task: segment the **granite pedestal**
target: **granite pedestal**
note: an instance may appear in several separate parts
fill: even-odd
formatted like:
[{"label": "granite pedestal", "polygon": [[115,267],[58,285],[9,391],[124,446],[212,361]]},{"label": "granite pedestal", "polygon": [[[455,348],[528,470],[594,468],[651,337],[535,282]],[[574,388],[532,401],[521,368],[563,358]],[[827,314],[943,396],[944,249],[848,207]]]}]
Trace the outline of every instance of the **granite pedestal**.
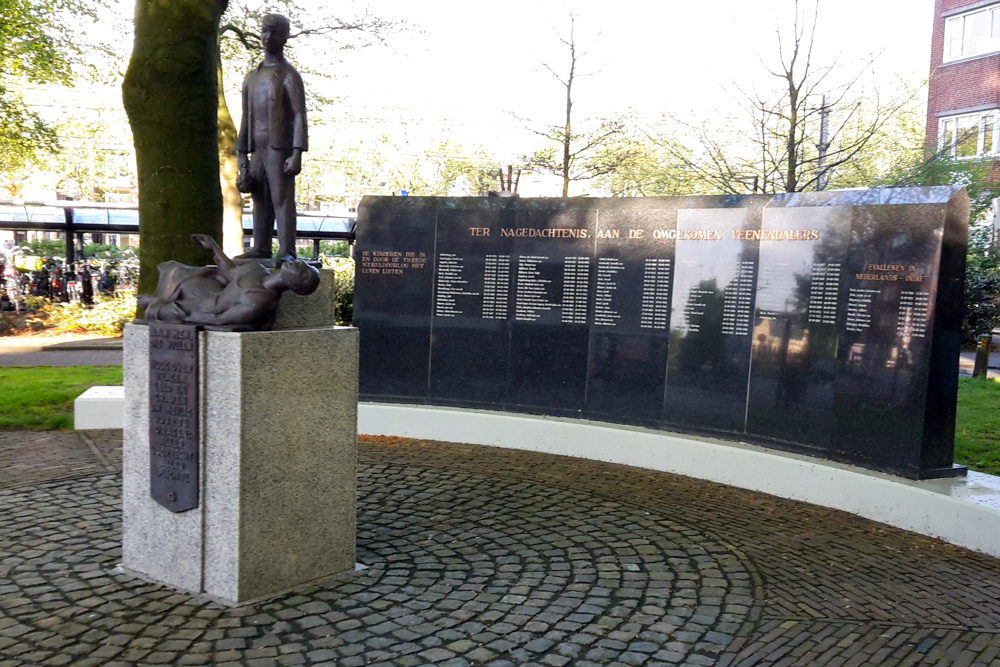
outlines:
[{"label": "granite pedestal", "polygon": [[246,333],[200,332],[200,504],[196,509],[174,514],[150,498],[149,463],[148,327],[132,324],[126,326],[124,348],[126,410],[124,420],[123,467],[123,566],[129,571],[189,592],[204,594],[233,606],[274,595],[354,567],[356,523],[357,329],[333,327]]},{"label": "granite pedestal", "polygon": [[335,321],[336,301],[336,284],[333,270],[325,268],[320,270],[321,279],[316,291],[308,295],[299,295],[289,291],[282,295],[281,304],[273,330],[279,330],[300,329],[333,326]]}]

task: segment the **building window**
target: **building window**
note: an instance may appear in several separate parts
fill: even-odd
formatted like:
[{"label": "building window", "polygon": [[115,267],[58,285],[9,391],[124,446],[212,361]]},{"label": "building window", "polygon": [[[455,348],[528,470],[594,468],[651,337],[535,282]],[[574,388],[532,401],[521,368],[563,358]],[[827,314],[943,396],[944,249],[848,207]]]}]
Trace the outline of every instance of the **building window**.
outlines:
[{"label": "building window", "polygon": [[973,11],[948,18],[945,22],[944,52],[943,61],[947,62],[1000,51],[1000,4],[990,7]]},{"label": "building window", "polygon": [[982,112],[942,118],[939,122],[938,145],[941,150],[947,150],[946,154],[953,158],[970,158],[983,155],[997,153],[1000,148],[995,141],[1000,131],[1000,115],[996,109]]}]

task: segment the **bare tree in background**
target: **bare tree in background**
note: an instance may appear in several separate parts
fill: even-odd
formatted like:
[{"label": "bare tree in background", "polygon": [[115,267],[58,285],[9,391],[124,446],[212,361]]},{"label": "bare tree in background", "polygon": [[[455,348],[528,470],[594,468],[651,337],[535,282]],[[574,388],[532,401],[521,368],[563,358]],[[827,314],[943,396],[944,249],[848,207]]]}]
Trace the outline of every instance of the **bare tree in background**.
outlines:
[{"label": "bare tree in background", "polygon": [[623,156],[620,152],[604,150],[611,141],[625,133],[625,124],[622,120],[604,119],[599,121],[596,128],[585,132],[576,132],[573,123],[573,86],[576,79],[582,75],[578,70],[579,60],[587,54],[579,52],[575,34],[576,17],[570,14],[569,37],[559,39],[568,48],[569,62],[568,71],[564,76],[547,64],[543,65],[559,82],[565,89],[565,120],[562,126],[554,126],[545,131],[532,130],[552,144],[524,159],[529,165],[549,171],[559,176],[562,181],[562,197],[568,197],[570,182],[591,180],[609,173],[618,167]]},{"label": "bare tree in background", "polygon": [[686,126],[700,146],[684,157],[676,141],[651,133],[650,137],[678,159],[683,159],[697,177],[715,191],[738,194],[751,190],[764,193],[791,192],[819,189],[834,178],[839,168],[861,155],[891,117],[912,99],[913,91],[899,98],[884,102],[875,91],[865,91],[863,99],[857,84],[860,74],[873,63],[868,63],[845,84],[833,85],[831,75],[838,70],[837,62],[822,67],[813,60],[820,0],[812,0],[812,12],[796,0],[790,37],[780,29],[776,29],[778,58],[776,67],[765,66],[771,75],[780,81],[780,93],[769,95],[736,87],[741,97],[741,113],[734,120],[735,132],[708,125],[696,126],[673,120]]}]

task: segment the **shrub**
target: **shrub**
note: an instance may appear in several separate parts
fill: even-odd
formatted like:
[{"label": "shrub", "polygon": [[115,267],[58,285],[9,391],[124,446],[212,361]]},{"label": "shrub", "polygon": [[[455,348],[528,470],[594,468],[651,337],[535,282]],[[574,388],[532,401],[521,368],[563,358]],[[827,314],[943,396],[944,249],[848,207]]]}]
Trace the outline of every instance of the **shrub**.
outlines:
[{"label": "shrub", "polygon": [[123,252],[118,246],[107,244],[88,244],[83,247],[82,254],[84,258],[122,258]]},{"label": "shrub", "polygon": [[31,295],[24,297],[23,302],[24,309],[35,311],[43,310],[52,304],[51,300],[42,296]]},{"label": "shrub", "polygon": [[81,303],[55,304],[44,307],[49,316],[48,321],[60,331],[93,333],[108,336],[121,336],[125,323],[134,319],[136,311],[136,298],[134,294],[125,292],[116,296],[96,297],[94,306],[88,307]]},{"label": "shrub", "polygon": [[[326,255],[342,257],[347,257],[349,250],[347,241],[321,241],[320,246],[320,256],[321,260],[327,259]],[[311,244],[308,247],[298,248],[297,253],[298,258],[303,259],[309,259],[313,257],[313,248]],[[275,255],[277,251],[275,248]]]},{"label": "shrub", "polygon": [[[58,239],[40,239],[38,240],[20,242],[19,246],[26,248],[33,254],[44,257],[64,257],[66,253],[66,245],[64,240]],[[120,258],[123,254],[122,248],[108,244],[91,244],[83,245],[82,258]]]},{"label": "shrub", "polygon": [[969,246],[967,258],[964,291],[963,334],[964,342],[968,345],[975,345],[978,335],[989,334],[1000,322],[1000,258],[997,247],[991,237],[992,229],[981,225],[970,227]]},{"label": "shrub", "polygon": [[354,259],[347,257],[331,257],[323,256],[322,261],[324,267],[332,268],[334,272],[335,294],[335,321],[336,325],[350,326],[353,321],[353,301],[355,266]]},{"label": "shrub", "polygon": [[29,249],[33,254],[45,257],[61,257],[66,255],[66,241],[58,239],[40,239],[31,241],[23,241],[17,245]]}]

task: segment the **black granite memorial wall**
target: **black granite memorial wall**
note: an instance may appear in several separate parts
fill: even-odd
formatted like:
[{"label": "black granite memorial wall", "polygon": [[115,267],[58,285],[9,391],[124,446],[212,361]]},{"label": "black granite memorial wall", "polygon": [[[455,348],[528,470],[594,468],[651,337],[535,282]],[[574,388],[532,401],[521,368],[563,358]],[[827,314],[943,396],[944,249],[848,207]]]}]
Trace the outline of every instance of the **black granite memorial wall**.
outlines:
[{"label": "black granite memorial wall", "polygon": [[765,196],[602,199],[365,198],[359,211],[354,321],[361,333],[360,388],[363,400],[468,407],[582,418],[685,432],[705,433],[799,451],[916,478],[951,474],[968,200],[963,189],[938,187]]}]

